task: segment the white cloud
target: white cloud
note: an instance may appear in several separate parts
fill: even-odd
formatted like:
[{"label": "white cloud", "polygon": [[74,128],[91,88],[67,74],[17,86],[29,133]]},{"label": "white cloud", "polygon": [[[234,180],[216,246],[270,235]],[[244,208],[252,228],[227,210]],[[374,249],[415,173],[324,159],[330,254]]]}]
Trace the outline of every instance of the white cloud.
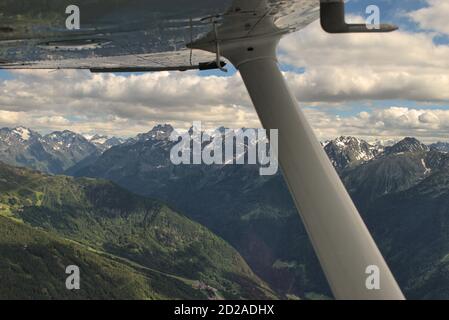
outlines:
[{"label": "white cloud", "polygon": [[302,74],[289,74],[289,80],[299,100],[316,102],[323,101],[341,102],[363,100],[384,100],[397,99],[427,101],[449,101],[449,58],[449,46],[434,44],[432,35],[428,33],[410,33],[402,31],[385,34],[362,34],[330,35],[323,32],[318,23],[314,23],[303,31],[289,36],[286,40],[281,42],[281,61],[296,67],[305,68],[306,72]]},{"label": "white cloud", "polygon": [[94,130],[102,133],[124,135],[133,135],[139,132],[147,131],[154,125],[161,122],[167,122],[181,128],[187,128],[195,121],[201,120],[208,127],[227,126],[231,127],[250,126],[259,126],[259,123],[239,75],[228,77],[219,77],[215,76],[201,77],[194,72],[178,73],[163,72],[129,76],[106,74],[91,74],[87,72],[63,71],[18,71],[13,73],[13,79],[0,82],[0,109],[10,113],[0,119],[0,125],[11,125],[12,115],[26,114],[15,119],[19,124],[38,129],[52,130],[65,128],[85,132]]},{"label": "white cloud", "polygon": [[333,138],[340,135],[353,135],[363,137],[374,138],[378,137],[399,138],[406,136],[414,136],[428,142],[433,142],[439,140],[449,141],[449,110],[437,109],[416,109],[404,107],[392,107],[385,109],[374,109],[370,111],[364,111],[352,116],[345,117],[330,115],[327,113],[316,109],[308,110],[308,114],[319,137],[322,140]]},{"label": "white cloud", "polygon": [[433,30],[440,33],[444,34],[449,35],[449,25],[447,21],[449,10],[449,2],[444,0],[427,0],[428,7],[426,7],[410,13],[409,17],[419,25],[422,29]]},{"label": "white cloud", "polygon": [[24,116],[23,113],[17,112],[6,111],[0,110],[0,123],[8,125],[13,125],[20,121],[23,117]]}]

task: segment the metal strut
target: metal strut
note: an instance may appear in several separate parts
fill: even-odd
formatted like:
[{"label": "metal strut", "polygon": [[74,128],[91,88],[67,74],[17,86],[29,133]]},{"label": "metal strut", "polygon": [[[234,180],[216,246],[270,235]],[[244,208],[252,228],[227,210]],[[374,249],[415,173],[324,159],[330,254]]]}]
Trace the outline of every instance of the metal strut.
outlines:
[{"label": "metal strut", "polygon": [[221,58],[220,41],[218,35],[218,28],[217,23],[214,19],[213,23],[213,27],[215,38],[215,43],[216,63],[219,69],[224,72],[228,72],[228,70],[222,66],[221,65]]},{"label": "metal strut", "polygon": [[[222,56],[230,60],[240,73],[262,124],[265,129],[278,129],[278,159],[291,194],[333,293],[336,299],[404,299],[403,294],[358,212],[343,184],[317,138],[305,115],[286,83],[277,63],[276,48],[280,39],[287,30],[279,29],[269,10],[261,11],[254,21],[234,10],[227,13],[223,18],[219,29],[215,23],[212,32],[190,44],[189,47],[214,52],[218,57]],[[346,24],[344,18],[344,0],[320,0],[322,23],[327,32],[374,32],[365,25],[356,25]],[[392,31],[396,27],[389,25],[381,25],[380,31]],[[218,29],[225,35],[221,40],[218,36]],[[267,4],[269,0],[259,0],[260,4]],[[242,6],[247,0],[236,1]],[[240,21],[243,28],[235,21]]]},{"label": "metal strut", "polygon": [[[279,39],[275,37],[242,42],[222,43],[223,53],[239,70],[262,124],[265,129],[279,129],[279,160],[284,176],[314,248],[336,299],[405,299],[395,280],[344,186],[314,133],[303,111],[298,105],[295,97],[288,87],[278,66],[275,51]],[[369,283],[372,269],[378,273],[380,287],[373,288]]]}]

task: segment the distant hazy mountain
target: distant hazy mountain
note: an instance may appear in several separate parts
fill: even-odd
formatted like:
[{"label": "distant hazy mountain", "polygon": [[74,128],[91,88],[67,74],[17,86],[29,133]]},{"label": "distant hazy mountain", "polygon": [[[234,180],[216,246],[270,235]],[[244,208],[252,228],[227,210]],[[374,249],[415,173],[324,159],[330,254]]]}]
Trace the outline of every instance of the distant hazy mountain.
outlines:
[{"label": "distant hazy mountain", "polygon": [[[0,298],[147,298],[197,298],[258,299],[275,298],[274,294],[251,270],[235,249],[203,227],[159,202],[134,195],[110,182],[85,178],[77,179],[61,176],[50,176],[26,169],[0,164],[0,277],[2,284],[0,288]],[[65,266],[76,263],[82,269],[82,291],[71,294],[64,288]],[[32,281],[21,281],[28,278]]]},{"label": "distant hazy mountain", "polygon": [[12,129],[6,128],[0,129],[0,160],[15,165],[20,165],[29,167],[44,171],[53,171],[62,170],[63,163],[51,154],[46,151],[45,144],[46,144],[42,136],[36,132],[22,127]]},{"label": "distant hazy mountain", "polygon": [[59,174],[89,156],[100,152],[97,147],[88,141],[81,135],[68,131],[56,132],[43,136],[38,133],[24,127],[12,128],[14,129],[4,128],[0,129],[0,161],[13,165],[23,166],[54,174]]},{"label": "distant hazy mountain", "polygon": [[429,146],[431,150],[434,150],[448,153],[449,151],[449,143],[445,142],[436,142],[438,143],[434,143]]},{"label": "distant hazy mountain", "polygon": [[386,195],[397,192],[406,190],[414,186],[418,183],[438,170],[445,170],[445,165],[448,163],[449,157],[441,153],[432,151],[401,152],[397,153],[389,153],[362,165],[347,169],[342,172],[341,176],[348,190],[357,201],[362,208],[366,208],[370,206],[372,201]]},{"label": "distant hazy mountain", "polygon": [[174,130],[174,128],[170,125],[166,124],[164,125],[158,125],[153,128],[153,129],[146,133],[138,134],[135,140],[140,141],[154,140],[157,141],[168,141],[171,134]]},{"label": "distant hazy mountain", "polygon": [[97,149],[103,152],[109,149],[114,146],[121,144],[126,141],[125,140],[125,139],[115,137],[111,137],[96,134],[87,140],[98,148]]},{"label": "distant hazy mountain", "polygon": [[376,158],[369,162],[359,166],[348,168],[340,174],[348,190],[361,208],[368,208],[374,200],[386,195],[406,190],[410,188],[436,172],[448,170],[449,160],[449,155],[438,151],[432,150],[427,146],[423,144],[415,138],[405,138],[394,145],[386,148],[384,153],[382,153]]},{"label": "distant hazy mountain", "polygon": [[[92,154],[99,153],[99,151],[96,146],[81,135],[67,130],[59,132],[59,131],[48,134],[43,137],[47,152],[55,156],[63,162],[63,170],[65,170],[76,164]],[[63,173],[61,172],[51,172],[54,173]]]},{"label": "distant hazy mountain", "polygon": [[342,137],[329,141],[324,147],[327,154],[336,169],[341,170],[349,166],[368,161],[376,157],[383,151],[383,147],[376,145],[372,145],[365,141],[354,137],[343,137]]},{"label": "distant hazy mountain", "polygon": [[86,137],[90,143],[94,145],[97,150],[88,155],[68,168],[64,170],[63,174],[71,175],[92,164],[97,160],[102,153],[109,149],[113,147],[127,142],[128,140],[122,138],[103,136],[99,135],[95,135],[88,138]]},{"label": "distant hazy mountain", "polygon": [[409,152],[424,152],[429,151],[430,148],[415,138],[407,137],[392,146],[388,147],[385,148],[385,153],[388,154],[406,153]]}]

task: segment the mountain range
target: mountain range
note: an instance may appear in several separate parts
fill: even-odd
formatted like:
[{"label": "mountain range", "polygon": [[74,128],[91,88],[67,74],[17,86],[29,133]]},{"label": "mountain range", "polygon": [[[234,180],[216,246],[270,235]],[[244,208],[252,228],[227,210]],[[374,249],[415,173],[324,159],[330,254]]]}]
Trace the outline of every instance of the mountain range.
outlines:
[{"label": "mountain range", "polygon": [[[255,274],[269,285],[259,287],[272,288],[277,296],[283,298],[319,298],[332,296],[281,174],[260,177],[258,165],[207,165],[176,166],[171,163],[169,155],[173,143],[168,138],[173,129],[170,125],[160,125],[145,133],[101,150],[99,148],[71,166],[67,166],[63,173],[84,179],[106,179],[137,195],[161,200],[196,223],[200,223],[237,250]],[[339,137],[322,145],[341,177],[392,269],[407,297],[418,298],[449,298],[449,275],[446,262],[449,249],[447,245],[449,210],[445,199],[449,199],[449,163],[448,144],[442,142],[426,145],[411,137],[387,145],[372,143],[353,137]],[[51,216],[20,213],[20,217],[26,224],[81,241],[76,234],[71,233],[65,228],[76,225],[72,220],[51,222]],[[83,222],[76,227],[83,231],[85,241],[95,237],[102,232],[93,231]],[[145,257],[131,256],[141,264]],[[0,148],[0,162],[6,158]],[[46,218],[42,220],[31,219],[35,216]],[[34,167],[23,162],[17,165]],[[95,240],[104,249],[104,242]],[[109,250],[109,254],[118,254]]]},{"label": "mountain range", "polygon": [[[192,219],[201,223],[232,244],[243,256],[255,272],[268,282],[278,292],[304,297],[317,292],[325,296],[331,295],[293,203],[281,175],[262,177],[258,175],[257,166],[194,166],[180,167],[172,165],[169,160],[169,151],[172,145],[168,140],[148,140],[117,146],[107,151],[94,163],[74,174],[80,176],[91,176],[109,179],[136,193],[161,199],[173,205]],[[437,172],[446,170],[446,154],[422,143],[414,138],[406,138],[390,146],[369,143],[354,137],[341,137],[326,143],[323,147],[342,178],[365,219],[375,213],[376,203],[384,197],[408,190]],[[375,226],[381,229],[390,227],[381,223]],[[414,295],[414,288],[406,294]],[[405,261],[401,260],[399,264],[403,268]],[[401,274],[402,268],[397,268],[397,273]],[[394,233],[394,223],[391,227]]]},{"label": "mountain range", "polygon": [[110,138],[103,136],[95,135],[89,140],[81,135],[67,130],[53,132],[46,135],[42,135],[32,130],[22,127],[15,128],[4,128],[0,129],[0,161],[8,164],[32,168],[43,172],[55,174],[60,174],[71,167],[77,164],[84,159],[98,155],[113,146],[123,143],[123,140],[114,137]]}]

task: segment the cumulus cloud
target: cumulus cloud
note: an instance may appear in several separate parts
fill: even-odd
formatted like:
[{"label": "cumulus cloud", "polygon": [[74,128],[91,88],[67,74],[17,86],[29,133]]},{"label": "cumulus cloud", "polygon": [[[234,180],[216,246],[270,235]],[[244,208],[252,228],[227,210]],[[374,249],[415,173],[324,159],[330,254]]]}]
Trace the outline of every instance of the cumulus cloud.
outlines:
[{"label": "cumulus cloud", "polygon": [[449,110],[439,109],[417,109],[405,107],[391,107],[384,109],[376,109],[361,112],[353,116],[348,116],[344,117],[336,115],[329,115],[328,113],[314,109],[308,110],[308,115],[312,121],[313,125],[321,140],[325,140],[333,138],[340,135],[353,135],[367,138],[368,140],[376,138],[398,138],[406,136],[412,136],[417,137],[426,142],[434,142],[438,140],[449,140]]},{"label": "cumulus cloud", "polygon": [[449,9],[449,2],[442,0],[427,0],[428,7],[426,7],[410,13],[409,16],[412,20],[419,24],[420,28],[431,30],[444,34],[449,35],[449,23],[448,25],[447,20]]},{"label": "cumulus cloud", "polygon": [[13,125],[20,121],[23,118],[24,114],[19,112],[12,112],[8,111],[0,110],[0,123],[3,124],[9,125]]},{"label": "cumulus cloud", "polygon": [[300,32],[291,35],[280,44],[280,61],[298,68],[305,68],[305,73],[301,74],[293,73],[289,74],[289,80],[295,91],[297,98],[301,101],[324,101],[343,102],[361,100],[385,100],[398,99],[424,101],[449,101],[449,58],[449,45],[435,45],[432,34],[426,33],[412,33],[401,31],[388,34],[362,34],[330,35],[323,32],[317,22]]},{"label": "cumulus cloud", "polygon": [[91,74],[87,72],[65,71],[16,71],[12,80],[0,81],[0,109],[9,113],[0,118],[0,125],[8,125],[13,122],[5,118],[20,120],[21,124],[48,130],[66,128],[81,131],[98,131],[103,133],[123,135],[133,135],[138,132],[148,131],[151,126],[161,122],[167,122],[181,128],[187,128],[195,121],[201,120],[208,127],[215,127],[223,125],[231,127],[248,126],[258,126],[259,124],[239,75],[228,77],[209,76],[200,78],[195,72],[179,73],[162,72],[128,76],[109,74]]}]

